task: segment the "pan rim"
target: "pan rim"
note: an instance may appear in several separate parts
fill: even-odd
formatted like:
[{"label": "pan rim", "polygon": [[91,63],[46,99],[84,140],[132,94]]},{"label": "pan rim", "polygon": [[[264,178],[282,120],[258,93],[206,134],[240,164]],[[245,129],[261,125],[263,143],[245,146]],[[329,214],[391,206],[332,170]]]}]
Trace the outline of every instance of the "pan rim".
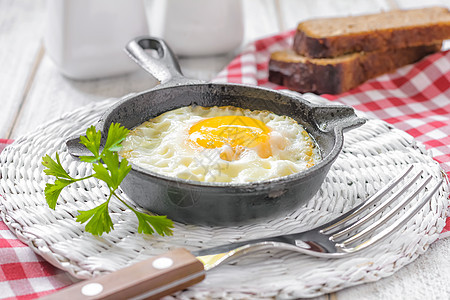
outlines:
[{"label": "pan rim", "polygon": [[[275,185],[287,184],[313,178],[333,163],[339,154],[343,146],[343,127],[334,127],[332,131],[334,142],[332,149],[329,153],[313,166],[305,170],[293,174],[264,180],[240,183],[220,182],[212,182],[182,179],[177,177],[165,175],[137,165],[129,162],[133,171],[147,176],[155,180],[167,182],[177,186],[187,186],[196,188],[221,189],[227,189],[231,188],[252,190],[272,187]],[[255,90],[264,92],[287,98],[291,101],[299,101],[310,108],[319,107],[331,107],[340,108],[349,106],[337,105],[318,105],[311,103],[302,97],[263,87],[248,85],[249,84],[226,83],[194,82],[196,83],[172,85],[159,85],[151,89],[137,93],[118,102],[107,110],[102,116],[98,125],[103,133],[106,128],[106,121],[112,112],[128,101],[135,99],[145,94],[162,90],[184,87],[207,86],[212,87],[229,86]],[[316,146],[319,146],[315,140]]]}]

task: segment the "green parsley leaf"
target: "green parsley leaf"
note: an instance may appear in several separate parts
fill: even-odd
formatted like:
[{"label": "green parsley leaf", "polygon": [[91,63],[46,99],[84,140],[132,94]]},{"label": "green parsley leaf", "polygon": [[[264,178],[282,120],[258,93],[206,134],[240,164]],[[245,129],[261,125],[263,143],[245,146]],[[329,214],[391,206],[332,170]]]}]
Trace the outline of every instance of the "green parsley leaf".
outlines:
[{"label": "green parsley leaf", "polygon": [[173,227],[173,222],[165,216],[154,216],[143,213],[136,211],[134,211],[139,221],[138,230],[139,233],[151,234],[154,233],[154,229],[160,235],[164,236],[165,235],[172,235],[172,231],[173,230],[169,229]]},{"label": "green parsley leaf", "polygon": [[[110,185],[115,191],[119,186],[120,184],[131,169],[131,167],[126,159],[122,159],[120,162],[117,152],[111,152],[107,151],[102,157],[110,176],[107,180],[110,180]],[[101,179],[105,181],[107,176],[104,172],[101,175],[104,179],[97,177],[97,174],[94,174],[94,177]],[[97,168],[93,169],[97,171]]]},{"label": "green parsley leaf", "polygon": [[61,164],[59,156],[59,155],[56,151],[56,161],[52,159],[49,155],[44,156],[42,159],[42,165],[43,165],[48,169],[44,169],[44,173],[47,175],[51,176],[55,176],[57,178],[63,178],[71,180],[73,179],[64,169]]},{"label": "green parsley leaf", "polygon": [[109,233],[114,227],[112,221],[110,217],[108,208],[109,200],[96,207],[92,209],[85,211],[77,211],[80,213],[77,217],[76,220],[81,223],[85,223],[89,220],[85,227],[86,231],[94,235],[101,235],[106,232]]},{"label": "green parsley leaf", "polygon": [[86,131],[86,136],[80,136],[80,143],[84,145],[92,154],[93,152],[93,156],[84,156],[80,157],[81,160],[87,162],[95,162],[100,160],[101,159],[99,151],[100,151],[101,139],[101,133],[100,131],[96,131],[94,126],[90,126]]},{"label": "green parsley leaf", "polygon": [[51,209],[55,209],[57,201],[58,198],[62,190],[67,186],[74,182],[73,180],[59,179],[57,179],[53,184],[49,183],[47,183],[44,191],[47,204],[48,204]]},{"label": "green parsley leaf", "polygon": [[99,158],[94,156],[81,156],[79,157],[81,161],[88,163],[95,163],[99,161]]},{"label": "green parsley leaf", "polygon": [[114,189],[116,189],[114,180],[112,178],[110,173],[106,167],[103,164],[99,163],[95,163],[97,164],[93,164],[93,171],[94,171],[93,175],[94,177],[103,181],[110,187]]},{"label": "green parsley leaf", "polygon": [[123,158],[120,163],[119,167],[117,171],[117,179],[118,185],[121,183],[126,176],[131,170],[132,168],[131,166],[125,158]]},{"label": "green parsley leaf", "polygon": [[80,211],[76,219],[79,222],[86,223],[85,230],[95,235],[99,235],[110,232],[113,228],[113,224],[109,214],[108,204],[113,195],[135,213],[139,221],[138,232],[149,234],[156,232],[161,235],[172,235],[173,222],[164,216],[151,216],[138,212],[130,206],[115,193],[120,184],[126,176],[131,171],[131,166],[125,158],[120,159],[117,152],[121,147],[121,143],[126,137],[129,132],[129,130],[119,124],[112,123],[109,129],[107,138],[102,151],[100,152],[102,137],[100,131],[96,131],[94,126],[89,127],[86,131],[86,135],[80,137],[80,143],[84,145],[93,155],[80,157],[82,161],[92,164],[92,174],[83,178],[72,178],[65,170],[60,161],[58,153],[56,153],[56,161],[52,159],[49,155],[43,157],[42,164],[48,169],[44,169],[45,174],[56,177],[55,183],[47,183],[45,189],[45,198],[50,208],[55,209],[59,195],[64,188],[72,183],[93,177],[103,181],[107,184],[110,194],[106,202],[92,209],[85,211]]},{"label": "green parsley leaf", "polygon": [[122,161],[119,161],[119,157],[117,153],[108,151],[103,154],[102,157],[104,164],[98,163],[94,164],[93,167],[94,172],[93,176],[98,179],[105,181],[113,190],[116,190],[125,177],[131,169],[131,167],[126,159],[122,159]]},{"label": "green parsley leaf", "polygon": [[129,132],[129,130],[118,123],[111,123],[108,133],[107,139],[103,151],[118,151],[122,148],[120,143],[125,139]]}]

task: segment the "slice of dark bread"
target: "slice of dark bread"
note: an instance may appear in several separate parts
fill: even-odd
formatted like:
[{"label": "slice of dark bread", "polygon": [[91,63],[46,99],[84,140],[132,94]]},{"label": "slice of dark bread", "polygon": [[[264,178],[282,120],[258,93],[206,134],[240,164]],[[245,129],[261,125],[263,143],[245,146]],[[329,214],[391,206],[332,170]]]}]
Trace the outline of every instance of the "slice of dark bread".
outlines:
[{"label": "slice of dark bread", "polygon": [[328,18],[309,20],[299,24],[294,38],[293,49],[297,54],[309,57],[319,58],[340,56],[345,54],[364,51],[368,52],[433,44],[446,39],[450,39],[450,12],[447,8],[439,7],[429,7],[420,9],[408,10],[400,10],[368,15],[337,18]]},{"label": "slice of dark bread", "polygon": [[362,52],[345,55],[333,58],[324,58],[316,59],[298,55],[293,50],[280,51],[272,53],[269,62],[269,81],[299,92],[311,92],[319,94],[338,94],[349,90],[372,78],[382,74],[390,72],[402,66],[416,62],[425,56],[440,50],[441,44],[430,45],[388,50],[384,51]]}]

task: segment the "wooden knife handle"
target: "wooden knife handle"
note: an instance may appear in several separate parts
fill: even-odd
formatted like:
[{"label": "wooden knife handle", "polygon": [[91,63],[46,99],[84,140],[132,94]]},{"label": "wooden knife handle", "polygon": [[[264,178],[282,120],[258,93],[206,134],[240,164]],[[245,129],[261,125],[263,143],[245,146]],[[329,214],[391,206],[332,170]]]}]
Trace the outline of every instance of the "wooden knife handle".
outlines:
[{"label": "wooden knife handle", "polygon": [[205,271],[202,263],[198,260],[191,253],[184,249],[180,248],[135,264],[117,271],[95,278],[77,283],[59,291],[41,298],[46,300],[55,299],[152,299],[157,299],[183,289],[201,281],[205,278]]}]

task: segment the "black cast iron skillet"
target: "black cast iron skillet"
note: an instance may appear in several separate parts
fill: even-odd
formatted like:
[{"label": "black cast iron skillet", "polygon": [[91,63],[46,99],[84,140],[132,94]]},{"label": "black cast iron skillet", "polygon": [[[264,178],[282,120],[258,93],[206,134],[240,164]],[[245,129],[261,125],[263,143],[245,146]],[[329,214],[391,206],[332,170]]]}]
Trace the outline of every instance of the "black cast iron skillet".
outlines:
[{"label": "black cast iron skillet", "polygon": [[[317,192],[332,164],[340,153],[343,143],[343,131],[363,124],[365,120],[357,117],[351,107],[341,106],[323,106],[313,105],[301,97],[260,87],[238,84],[223,84],[207,83],[189,79],[183,76],[175,56],[162,40],[148,37],[140,37],[130,42],[126,47],[126,51],[133,60],[157,78],[162,83],[156,87],[119,102],[105,112],[96,126],[105,134],[112,122],[118,122],[130,129],[135,127],[148,120],[170,110],[190,105],[213,106],[234,106],[254,110],[268,110],[280,115],[286,115],[293,118],[303,126],[314,139],[321,152],[322,159],[319,163],[305,171],[292,175],[265,181],[237,184],[190,181],[162,175],[135,165],[121,184],[123,191],[136,203],[146,209],[157,214],[166,215],[173,220],[190,224],[219,225],[234,225],[246,223],[260,219],[288,215],[311,198]],[[83,153],[83,147],[75,139],[67,142],[71,155],[77,156]],[[157,56],[152,56],[147,50],[156,51]]]}]

